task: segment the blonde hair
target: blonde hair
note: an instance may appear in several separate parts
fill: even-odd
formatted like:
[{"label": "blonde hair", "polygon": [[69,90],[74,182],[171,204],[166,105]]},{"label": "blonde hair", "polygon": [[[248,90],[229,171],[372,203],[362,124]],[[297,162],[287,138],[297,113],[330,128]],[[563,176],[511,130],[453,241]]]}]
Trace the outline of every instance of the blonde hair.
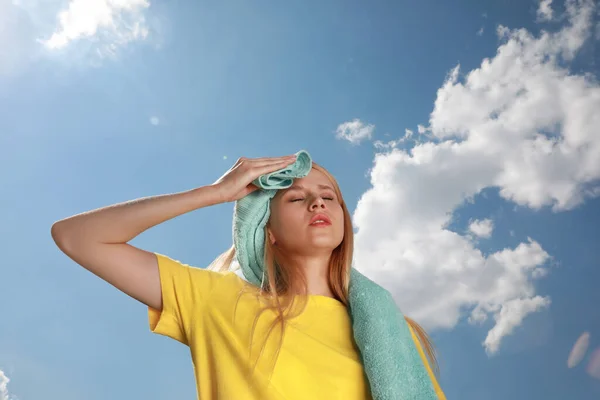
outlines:
[{"label": "blonde hair", "polygon": [[[267,306],[261,310],[255,319],[252,333],[256,329],[256,324],[262,313],[268,310],[274,310],[277,316],[269,329],[259,355],[259,359],[262,354],[268,337],[276,326],[280,327],[279,343],[273,363],[276,359],[283,341],[283,335],[287,321],[301,314],[307,305],[307,281],[301,270],[281,266],[275,261],[279,249],[271,244],[265,227],[265,269],[267,277],[265,284],[256,292],[261,297],[267,300]],[[354,237],[351,216],[344,201],[338,184],[334,177],[323,167],[313,162],[313,168],[328,177],[332,184],[343,211],[344,227],[344,236],[342,242],[332,252],[329,267],[329,286],[336,299],[348,307],[348,291],[353,250]],[[424,329],[411,318],[405,317],[406,321],[415,333],[424,350],[429,362],[434,367],[434,373],[438,376],[439,368],[435,351],[431,341]],[[223,272],[230,270],[235,256],[235,247],[233,246],[213,260],[207,269]],[[258,365],[256,360],[253,370]]]}]

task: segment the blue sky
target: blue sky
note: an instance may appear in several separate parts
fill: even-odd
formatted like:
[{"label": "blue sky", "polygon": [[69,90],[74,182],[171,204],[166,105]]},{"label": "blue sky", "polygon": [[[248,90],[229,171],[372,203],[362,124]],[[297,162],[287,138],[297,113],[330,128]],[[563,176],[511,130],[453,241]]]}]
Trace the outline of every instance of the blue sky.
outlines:
[{"label": "blue sky", "polygon": [[[140,197],[182,191],[214,182],[240,157],[279,156],[305,149],[335,175],[352,210],[356,231],[356,267],[392,291],[401,309],[427,326],[439,351],[442,385],[449,399],[473,400],[490,399],[591,399],[600,397],[599,229],[600,127],[600,32],[598,4],[590,0],[548,1],[365,2],[351,1],[305,2],[155,2],[151,0],[86,1],[1,0],[0,11],[0,162],[2,187],[0,237],[5,260],[0,266],[0,400],[193,399],[196,394],[188,348],[148,331],[146,308],[73,263],[57,249],[50,237],[51,223],[76,213]],[[202,268],[231,244],[232,203],[186,214],[143,233],[131,243]]]}]

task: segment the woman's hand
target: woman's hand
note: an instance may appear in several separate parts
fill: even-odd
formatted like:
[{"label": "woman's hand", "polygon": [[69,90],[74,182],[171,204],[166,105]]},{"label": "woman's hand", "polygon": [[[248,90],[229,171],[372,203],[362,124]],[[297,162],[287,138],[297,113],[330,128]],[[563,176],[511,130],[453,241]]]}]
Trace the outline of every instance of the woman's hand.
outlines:
[{"label": "woman's hand", "polygon": [[259,177],[264,174],[276,171],[290,165],[296,161],[296,155],[281,157],[274,157],[256,158],[252,159],[243,157],[239,158],[235,164],[220,178],[211,185],[218,188],[222,201],[224,202],[236,201],[242,198],[258,189],[252,182]]}]

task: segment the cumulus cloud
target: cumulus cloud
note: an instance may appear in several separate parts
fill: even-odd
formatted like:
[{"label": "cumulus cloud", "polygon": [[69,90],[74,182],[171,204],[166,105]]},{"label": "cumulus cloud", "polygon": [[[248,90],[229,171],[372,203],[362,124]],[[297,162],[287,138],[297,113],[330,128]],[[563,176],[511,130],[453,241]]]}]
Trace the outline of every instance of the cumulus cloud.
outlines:
[{"label": "cumulus cloud", "polygon": [[112,43],[117,45],[144,38],[148,35],[148,31],[143,12],[151,4],[146,0],[71,0],[66,9],[60,11],[57,17],[59,26],[49,39],[42,41],[47,48],[54,49],[61,48],[78,39],[94,36],[101,33],[109,36]]},{"label": "cumulus cloud", "polygon": [[553,10],[551,6],[553,0],[540,0],[539,5],[537,11],[537,16],[539,21],[548,21],[552,20],[553,16]]},{"label": "cumulus cloud", "polygon": [[342,123],[337,127],[336,132],[336,137],[339,139],[343,139],[348,141],[352,144],[358,144],[364,140],[371,139],[375,126],[371,124],[366,124],[358,119],[354,119],[354,120]]},{"label": "cumulus cloud", "polygon": [[550,299],[547,297],[536,296],[531,298],[507,300],[501,307],[499,312],[495,316],[495,326],[489,332],[484,342],[484,346],[487,352],[492,354],[497,352],[501,342],[502,338],[512,333],[515,328],[520,325],[522,321],[527,315],[550,305]]},{"label": "cumulus cloud", "polygon": [[20,74],[40,60],[51,58],[55,61],[69,65],[76,65],[81,61],[86,66],[92,65],[99,66],[104,59],[115,58],[126,45],[138,41],[158,43],[161,22],[157,18],[152,19],[152,26],[147,22],[146,17],[150,4],[148,0],[70,0],[63,2],[32,0],[9,0],[0,2],[0,77]]},{"label": "cumulus cloud", "polygon": [[466,315],[471,323],[483,322],[492,316],[495,322],[483,344],[489,354],[493,354],[500,348],[503,338],[511,333],[526,315],[549,306],[550,299],[536,294],[534,282],[545,275],[550,255],[532,237],[513,248],[507,248],[485,255],[475,245],[468,233],[463,235],[449,229],[453,211],[486,188],[497,188],[504,199],[532,209],[551,207],[556,212],[567,210],[600,193],[597,183],[600,178],[600,112],[600,85],[589,76],[572,73],[567,66],[590,35],[594,4],[592,0],[570,1],[566,3],[566,24],[556,32],[542,32],[536,37],[526,30],[499,27],[500,45],[495,56],[482,61],[479,67],[463,75],[456,65],[438,91],[428,127],[419,126],[419,132],[426,132],[431,139],[406,150],[391,146],[376,153],[370,174],[371,188],[361,196],[353,216],[356,229],[356,267],[390,290],[403,311],[417,319],[429,329],[454,327]]},{"label": "cumulus cloud", "polygon": [[8,389],[8,384],[10,380],[1,369],[0,372],[0,400],[12,400],[9,396]]},{"label": "cumulus cloud", "polygon": [[373,144],[376,149],[382,150],[395,148],[403,142],[404,142],[405,138],[405,137],[402,138],[397,140],[393,140],[386,142],[384,142],[380,140],[376,140]]},{"label": "cumulus cloud", "polygon": [[375,148],[381,150],[387,150],[395,148],[401,144],[414,137],[414,132],[409,129],[405,129],[405,135],[398,139],[385,142],[381,141],[382,140],[377,140],[373,143]]},{"label": "cumulus cloud", "polygon": [[493,230],[493,223],[491,219],[485,219],[483,220],[476,220],[471,222],[469,226],[469,231],[475,235],[482,238],[490,238]]}]

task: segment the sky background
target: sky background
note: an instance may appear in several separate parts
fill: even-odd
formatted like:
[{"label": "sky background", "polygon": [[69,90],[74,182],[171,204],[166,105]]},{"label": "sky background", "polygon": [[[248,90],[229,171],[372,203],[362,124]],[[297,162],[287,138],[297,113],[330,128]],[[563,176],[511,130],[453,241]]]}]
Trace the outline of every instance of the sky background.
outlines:
[{"label": "sky background", "polygon": [[[149,332],[146,308],[74,263],[57,249],[50,236],[51,223],[74,214],[137,198],[186,190],[213,183],[240,157],[286,156],[303,148],[337,177],[352,214],[356,232],[355,266],[391,291],[402,310],[428,328],[440,354],[441,384],[449,400],[600,399],[600,185],[600,5],[592,0],[402,1],[292,1],[0,0],[0,245],[4,260],[0,265],[0,400],[194,399],[196,395],[191,360],[186,346]],[[231,244],[232,204],[223,204],[181,216],[142,233],[131,244],[203,268]]]}]

